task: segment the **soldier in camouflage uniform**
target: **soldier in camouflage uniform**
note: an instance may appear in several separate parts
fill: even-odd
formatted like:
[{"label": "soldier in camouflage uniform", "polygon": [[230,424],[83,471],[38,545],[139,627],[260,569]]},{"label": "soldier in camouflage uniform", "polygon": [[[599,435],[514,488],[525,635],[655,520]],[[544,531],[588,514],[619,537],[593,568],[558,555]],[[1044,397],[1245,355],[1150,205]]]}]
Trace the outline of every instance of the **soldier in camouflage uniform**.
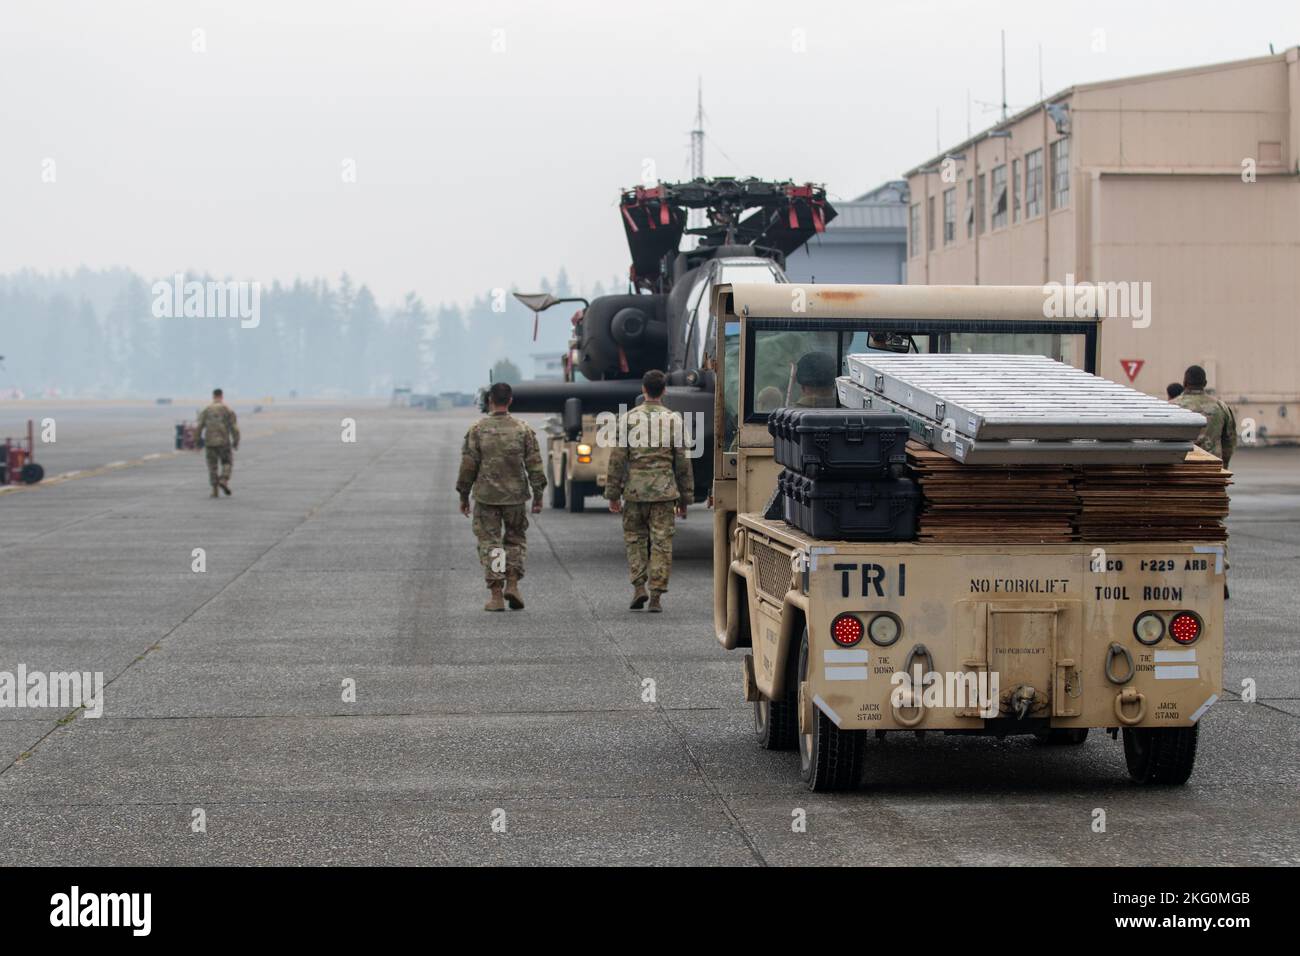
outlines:
[{"label": "soldier in camouflage uniform", "polygon": [[513,610],[525,607],[519,588],[526,555],[527,505],[531,485],[532,514],[540,513],[546,480],[538,443],[532,427],[508,414],[513,392],[508,383],[495,383],[489,391],[489,414],[472,425],[465,436],[456,489],[460,497],[460,512],[471,516],[470,498],[473,494],[473,528],[490,595],[484,610],[503,611],[507,601]]},{"label": "soldier in camouflage uniform", "polygon": [[835,408],[838,404],[835,387],[836,367],[836,357],[830,352],[817,350],[808,352],[801,357],[796,366],[795,379],[800,388],[800,396],[795,403],[796,407],[827,408]]},{"label": "soldier in camouflage uniform", "polygon": [[[1196,364],[1188,368],[1185,373],[1182,393],[1172,400],[1174,404],[1201,414],[1206,418],[1207,424],[1196,440],[1196,445],[1220,458],[1227,469],[1237,443],[1237,426],[1234,413],[1226,403],[1206,393],[1207,377],[1205,370]],[[1224,565],[1225,573],[1224,596],[1226,600],[1230,596],[1225,574],[1229,566],[1226,542],[1224,548]]]},{"label": "soldier in camouflage uniform", "polygon": [[631,582],[634,588],[630,609],[641,609],[649,600],[648,612],[661,612],[661,595],[667,591],[672,559],[672,538],[674,534],[674,517],[685,519],[687,507],[694,498],[691,462],[683,445],[684,428],[681,416],[661,404],[667,378],[661,370],[649,370],[643,377],[643,404],[629,411],[619,423],[620,443],[611,451],[604,493],[611,512],[622,514],[625,544]]},{"label": "soldier in camouflage uniform", "polygon": [[1201,414],[1207,419],[1207,424],[1195,442],[1198,446],[1221,459],[1226,469],[1237,444],[1237,426],[1234,414],[1227,404],[1206,393],[1207,378],[1205,370],[1201,366],[1193,365],[1187,369],[1184,378],[1184,391],[1174,400],[1174,404]]},{"label": "soldier in camouflage uniform", "polygon": [[240,439],[236,415],[223,401],[223,390],[217,387],[212,394],[212,403],[201,411],[197,419],[194,436],[196,446],[202,441],[205,449],[211,489],[211,497],[218,498],[218,487],[228,496],[232,494],[229,484],[233,467],[232,450],[238,450]]}]

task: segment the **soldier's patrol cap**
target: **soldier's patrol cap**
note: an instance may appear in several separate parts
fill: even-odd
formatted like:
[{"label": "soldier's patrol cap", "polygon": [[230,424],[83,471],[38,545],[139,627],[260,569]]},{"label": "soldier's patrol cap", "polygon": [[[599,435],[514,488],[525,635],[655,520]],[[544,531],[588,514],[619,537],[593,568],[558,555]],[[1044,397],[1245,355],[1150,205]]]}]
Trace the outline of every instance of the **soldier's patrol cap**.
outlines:
[{"label": "soldier's patrol cap", "polygon": [[804,354],[799,360],[796,367],[796,380],[798,384],[816,387],[825,387],[833,384],[835,377],[835,357],[828,352],[822,351],[814,351]]}]

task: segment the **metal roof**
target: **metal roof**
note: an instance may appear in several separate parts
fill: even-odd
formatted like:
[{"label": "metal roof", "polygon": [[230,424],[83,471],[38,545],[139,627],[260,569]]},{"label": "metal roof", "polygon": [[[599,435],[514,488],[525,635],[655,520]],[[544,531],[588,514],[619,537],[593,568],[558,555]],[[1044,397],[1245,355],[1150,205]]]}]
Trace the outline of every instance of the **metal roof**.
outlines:
[{"label": "metal roof", "polygon": [[853,202],[870,202],[907,203],[908,185],[907,180],[899,179],[888,181],[854,198]]},{"label": "metal roof", "polygon": [[827,231],[841,231],[847,229],[906,229],[906,206],[901,203],[869,202],[850,201],[852,202],[836,202],[835,207],[839,215],[827,225]]}]

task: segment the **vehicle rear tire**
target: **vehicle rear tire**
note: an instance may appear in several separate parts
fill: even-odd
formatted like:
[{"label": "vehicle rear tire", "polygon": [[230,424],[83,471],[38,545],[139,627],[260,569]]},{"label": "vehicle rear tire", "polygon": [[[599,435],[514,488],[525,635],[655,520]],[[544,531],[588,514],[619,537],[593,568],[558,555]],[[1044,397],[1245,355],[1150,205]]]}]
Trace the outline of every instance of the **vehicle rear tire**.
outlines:
[{"label": "vehicle rear tire", "polygon": [[1038,736],[1038,741],[1043,744],[1057,746],[1076,746],[1085,742],[1088,735],[1088,728],[1053,728]]},{"label": "vehicle rear tire", "polygon": [[552,508],[563,510],[566,506],[566,479],[564,466],[561,464],[559,480],[553,482],[551,486],[551,499],[550,503]]},{"label": "vehicle rear tire", "polygon": [[1198,736],[1198,725],[1184,728],[1123,728],[1123,743],[1127,768],[1132,780],[1143,784],[1180,785],[1187,782],[1194,767]]},{"label": "vehicle rear tire", "polygon": [[[818,708],[814,706],[811,733],[798,735],[798,741],[802,778],[810,790],[818,792],[856,789],[861,775],[865,740],[865,732],[841,730]],[[800,647],[797,670],[799,683],[807,679],[809,664],[809,637],[805,627]]]},{"label": "vehicle rear tire", "polygon": [[759,746],[767,750],[792,750],[798,746],[798,694],[797,653],[788,654],[784,694],[777,700],[762,698],[754,703],[754,729]]},{"label": "vehicle rear tire", "polygon": [[585,495],[586,485],[566,479],[564,487],[564,493],[567,505],[567,510],[571,513],[583,513],[585,509]]},{"label": "vehicle rear tire", "polygon": [[40,464],[33,462],[29,462],[23,466],[20,475],[23,482],[27,484],[35,484],[42,480],[44,476],[44,469]]}]

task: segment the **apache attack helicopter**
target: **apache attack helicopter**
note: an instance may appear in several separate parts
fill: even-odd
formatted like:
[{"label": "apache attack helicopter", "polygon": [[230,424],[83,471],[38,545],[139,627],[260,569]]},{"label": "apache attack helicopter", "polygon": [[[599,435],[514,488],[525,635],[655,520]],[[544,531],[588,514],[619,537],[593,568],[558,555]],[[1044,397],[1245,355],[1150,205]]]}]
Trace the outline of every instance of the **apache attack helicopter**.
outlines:
[{"label": "apache attack helicopter", "polygon": [[[580,512],[587,496],[601,493],[610,446],[597,438],[602,416],[624,410],[637,402],[642,374],[655,367],[667,372],[669,385],[664,402],[696,426],[691,434],[693,452],[711,448],[715,337],[710,311],[712,288],[723,283],[785,283],[785,258],[824,228],[836,215],[821,186],[746,179],[718,178],[629,189],[622,192],[619,207],[631,256],[629,292],[588,300],[516,293],[516,298],[537,314],[567,301],[582,305],[572,318],[573,333],[564,362],[563,382],[525,382],[515,386],[512,412],[555,414],[547,426],[547,454],[552,506]],[[693,458],[697,501],[707,498],[712,480],[713,456],[702,453]],[[691,210],[703,210],[707,224],[693,228],[687,224]],[[698,239],[693,248],[681,249],[684,236]]]}]

